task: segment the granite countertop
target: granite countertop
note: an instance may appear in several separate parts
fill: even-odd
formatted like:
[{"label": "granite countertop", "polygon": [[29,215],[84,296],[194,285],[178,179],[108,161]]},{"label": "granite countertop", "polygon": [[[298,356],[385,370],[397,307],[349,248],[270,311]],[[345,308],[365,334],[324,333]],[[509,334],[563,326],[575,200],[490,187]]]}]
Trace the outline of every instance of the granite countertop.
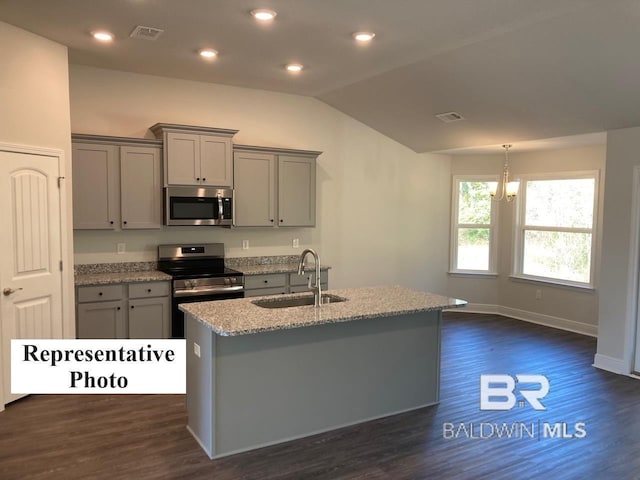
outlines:
[{"label": "granite countertop", "polygon": [[146,271],[137,271],[98,273],[94,273],[76,274],[74,277],[76,286],[101,285],[123,283],[130,283],[154,281],[168,281],[172,279],[171,276],[156,270],[148,270]]},{"label": "granite countertop", "polygon": [[[252,275],[286,273],[296,273],[298,269],[298,263],[283,263],[277,264],[243,265],[233,265],[232,268],[243,273],[243,274],[248,276]],[[305,266],[305,272],[309,272],[316,269],[315,267]],[[332,267],[325,265],[321,265],[321,270],[327,270]]]},{"label": "granite countertop", "polygon": [[284,298],[297,298],[309,296],[309,294],[296,294],[273,297],[258,297],[230,300],[181,304],[179,308],[183,311],[190,314],[221,336],[233,336],[317,325],[423,312],[465,306],[467,301],[414,290],[399,286],[382,286],[363,288],[330,290],[326,293],[346,298],[344,302],[326,304],[317,309],[313,305],[297,307],[268,309],[252,304],[259,299],[277,300]]}]

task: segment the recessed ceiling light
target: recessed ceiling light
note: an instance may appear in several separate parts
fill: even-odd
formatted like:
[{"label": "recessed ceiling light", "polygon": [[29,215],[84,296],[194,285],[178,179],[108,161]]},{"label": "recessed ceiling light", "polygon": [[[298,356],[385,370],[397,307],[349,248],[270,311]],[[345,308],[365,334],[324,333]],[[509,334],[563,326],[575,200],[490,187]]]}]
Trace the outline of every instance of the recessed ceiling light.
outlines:
[{"label": "recessed ceiling light", "polygon": [[275,11],[267,9],[257,9],[250,12],[253,17],[257,20],[262,21],[268,21],[272,20],[276,17],[277,13]]},{"label": "recessed ceiling light", "polygon": [[218,53],[216,50],[210,49],[201,49],[199,52],[200,55],[205,58],[210,59],[217,57]]},{"label": "recessed ceiling light", "polygon": [[297,73],[303,70],[303,65],[293,63],[295,64],[287,64],[285,68],[286,68],[286,70],[292,73]]},{"label": "recessed ceiling light", "polygon": [[97,40],[103,42],[110,42],[113,40],[114,36],[110,32],[104,31],[93,31],[95,32],[91,32],[92,36]]},{"label": "recessed ceiling light", "polygon": [[357,32],[353,34],[353,37],[356,41],[364,43],[369,42],[375,37],[375,33],[371,32]]}]

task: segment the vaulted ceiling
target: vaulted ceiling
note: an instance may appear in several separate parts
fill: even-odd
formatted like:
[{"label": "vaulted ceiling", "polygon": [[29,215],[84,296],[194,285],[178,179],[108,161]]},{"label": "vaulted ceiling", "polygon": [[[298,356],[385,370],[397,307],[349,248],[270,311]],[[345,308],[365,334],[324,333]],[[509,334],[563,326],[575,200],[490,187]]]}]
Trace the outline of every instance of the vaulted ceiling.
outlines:
[{"label": "vaulted ceiling", "polygon": [[[595,132],[640,125],[640,63],[637,50],[640,43],[640,0],[143,0],[0,0],[0,20],[68,46],[70,63],[311,96],[326,103],[419,152],[438,151],[519,142]],[[128,37],[137,24],[165,30],[155,42]],[[277,17],[267,24],[258,24],[248,13],[257,7],[277,10]],[[116,36],[110,45],[97,43],[89,32],[106,28]],[[351,34],[364,30],[377,33],[369,45],[356,44]],[[444,124],[434,115],[451,111],[459,112],[465,120]],[[207,62],[196,53],[207,46],[220,52],[217,59]],[[291,62],[303,63],[305,70],[294,76],[282,67]]]}]

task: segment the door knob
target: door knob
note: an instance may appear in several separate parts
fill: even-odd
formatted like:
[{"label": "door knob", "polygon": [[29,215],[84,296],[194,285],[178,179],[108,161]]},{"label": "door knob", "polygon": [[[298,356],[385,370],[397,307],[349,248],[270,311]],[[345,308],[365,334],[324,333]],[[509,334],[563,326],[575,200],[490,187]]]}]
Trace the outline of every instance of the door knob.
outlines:
[{"label": "door knob", "polygon": [[3,294],[4,296],[8,296],[16,292],[16,291],[23,290],[23,288],[21,288],[13,289],[8,287],[4,289],[3,290]]}]

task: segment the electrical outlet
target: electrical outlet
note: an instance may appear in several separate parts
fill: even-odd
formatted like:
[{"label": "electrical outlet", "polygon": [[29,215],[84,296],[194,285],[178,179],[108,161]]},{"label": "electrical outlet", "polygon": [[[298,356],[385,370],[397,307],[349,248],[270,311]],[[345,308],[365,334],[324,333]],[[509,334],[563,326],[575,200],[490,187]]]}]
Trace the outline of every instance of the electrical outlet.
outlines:
[{"label": "electrical outlet", "polygon": [[124,243],[117,243],[117,254],[124,254],[126,251],[126,244]]},{"label": "electrical outlet", "polygon": [[299,240],[298,238],[294,238],[292,241],[292,247],[295,248],[299,248]]},{"label": "electrical outlet", "polygon": [[249,248],[249,240],[243,240],[242,243],[242,249],[244,250],[248,250]]},{"label": "electrical outlet", "polygon": [[537,289],[535,293],[535,296],[536,300],[541,300],[542,298],[542,291],[541,289]]},{"label": "electrical outlet", "polygon": [[194,348],[194,353],[197,357],[201,357],[200,347],[199,344],[198,344],[194,342],[193,344]]}]

